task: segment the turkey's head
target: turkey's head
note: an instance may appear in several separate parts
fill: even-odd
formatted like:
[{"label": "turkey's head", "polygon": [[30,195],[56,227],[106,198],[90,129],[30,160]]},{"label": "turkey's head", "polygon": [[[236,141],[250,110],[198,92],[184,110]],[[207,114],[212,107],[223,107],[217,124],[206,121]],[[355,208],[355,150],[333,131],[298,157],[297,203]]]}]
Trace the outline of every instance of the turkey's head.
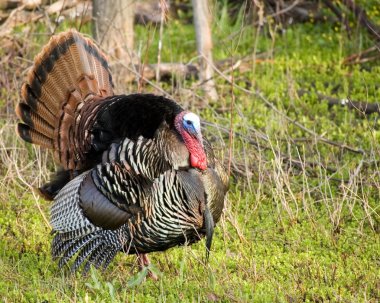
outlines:
[{"label": "turkey's head", "polygon": [[204,171],[207,167],[207,160],[205,152],[203,145],[203,140],[201,132],[200,123],[199,117],[195,114],[187,111],[183,111],[176,116],[175,121],[175,126],[177,130],[183,139],[184,143],[190,154],[190,164],[193,168],[197,168]]}]

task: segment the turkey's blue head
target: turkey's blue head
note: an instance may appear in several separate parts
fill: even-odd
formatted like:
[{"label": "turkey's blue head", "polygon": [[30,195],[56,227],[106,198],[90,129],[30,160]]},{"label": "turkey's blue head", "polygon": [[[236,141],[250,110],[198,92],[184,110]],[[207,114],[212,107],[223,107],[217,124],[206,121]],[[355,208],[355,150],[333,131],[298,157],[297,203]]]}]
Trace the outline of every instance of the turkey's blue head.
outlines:
[{"label": "turkey's blue head", "polygon": [[190,165],[201,170],[205,170],[207,167],[207,161],[206,156],[203,145],[203,138],[201,132],[200,124],[200,120],[198,116],[191,112],[184,111],[176,116],[175,121],[175,126],[177,130],[182,137],[185,144],[190,154]]}]

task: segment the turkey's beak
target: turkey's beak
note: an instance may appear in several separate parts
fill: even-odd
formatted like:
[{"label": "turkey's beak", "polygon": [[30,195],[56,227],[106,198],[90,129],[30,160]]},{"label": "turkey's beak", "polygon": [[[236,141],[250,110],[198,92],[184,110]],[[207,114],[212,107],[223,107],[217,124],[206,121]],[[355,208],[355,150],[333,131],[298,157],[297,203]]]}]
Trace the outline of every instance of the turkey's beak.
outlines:
[{"label": "turkey's beak", "polygon": [[214,223],[212,215],[207,205],[206,205],[204,213],[204,225],[206,233],[206,262],[208,262],[210,252],[212,241],[214,229]]}]

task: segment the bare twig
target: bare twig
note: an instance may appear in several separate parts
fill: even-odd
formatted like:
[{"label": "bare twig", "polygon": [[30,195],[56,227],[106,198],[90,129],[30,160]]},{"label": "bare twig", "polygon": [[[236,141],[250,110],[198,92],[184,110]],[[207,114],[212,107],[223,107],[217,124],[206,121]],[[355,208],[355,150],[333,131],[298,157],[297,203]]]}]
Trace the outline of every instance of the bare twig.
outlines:
[{"label": "bare twig", "polygon": [[[159,64],[152,64],[134,65],[135,70],[139,70],[144,77],[144,79],[155,79],[157,70],[160,76],[160,80],[164,80],[164,79],[173,77],[173,76],[185,78],[188,78],[193,76],[196,77],[198,76],[198,66],[190,64],[174,63],[161,63]],[[126,82],[131,82],[135,80],[134,76],[125,79]]]},{"label": "bare twig", "polygon": [[[234,126],[233,120],[234,114],[235,99],[234,88],[234,79],[233,74],[232,72],[231,81],[231,93],[230,112],[230,122],[229,139],[229,143],[228,172],[228,176],[230,176],[231,170],[231,164],[233,155],[232,151],[234,138],[233,134]],[[233,69],[233,64],[231,64],[231,65]]]},{"label": "bare twig", "polygon": [[[63,10],[77,5],[79,0],[61,0],[46,7],[44,12],[34,12],[26,13],[28,12],[23,12],[26,6],[27,5],[22,5],[13,10],[7,19],[0,27],[0,38],[4,36],[9,35],[16,26],[20,26],[26,24],[35,22],[43,18],[45,14],[50,15],[54,14],[59,13]],[[24,19],[17,16],[21,13],[25,13]]]},{"label": "bare twig", "polygon": [[[313,169],[320,167],[324,168],[327,172],[334,173],[338,170],[334,167],[332,167],[320,162],[312,161],[301,160],[297,160],[282,153],[279,149],[274,149],[273,145],[271,147],[266,144],[260,143],[256,140],[255,140],[248,136],[234,130],[232,132],[232,136],[240,139],[246,142],[251,145],[258,150],[271,150],[277,157],[281,158],[284,163],[287,163],[292,166],[303,170],[303,167],[307,167]],[[224,133],[230,137],[231,129],[218,124],[205,121],[202,121],[202,124],[216,128]],[[258,133],[260,132],[255,132],[255,137],[262,140],[267,143],[271,140],[265,135]]]},{"label": "bare twig", "polygon": [[266,19],[273,18],[278,16],[282,14],[284,14],[290,11],[296,7],[301,1],[300,0],[296,0],[291,4],[289,5],[284,8],[277,11],[277,12],[266,16]]},{"label": "bare twig", "polygon": [[[347,57],[343,60],[342,64],[347,65],[359,63],[362,63],[378,59],[380,58],[380,54],[379,51],[378,46],[374,46],[367,49],[356,54],[351,55]],[[375,55],[369,56],[369,54],[375,53]]]}]

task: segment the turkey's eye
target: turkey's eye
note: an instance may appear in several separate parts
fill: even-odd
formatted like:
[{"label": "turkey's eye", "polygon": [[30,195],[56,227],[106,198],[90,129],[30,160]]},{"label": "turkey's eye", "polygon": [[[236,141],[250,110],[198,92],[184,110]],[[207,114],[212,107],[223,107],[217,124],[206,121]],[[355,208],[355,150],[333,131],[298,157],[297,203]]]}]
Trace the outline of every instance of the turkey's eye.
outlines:
[{"label": "turkey's eye", "polygon": [[193,121],[189,120],[184,120],[183,123],[184,127],[188,130],[192,129],[193,127],[194,129],[194,125]]}]

